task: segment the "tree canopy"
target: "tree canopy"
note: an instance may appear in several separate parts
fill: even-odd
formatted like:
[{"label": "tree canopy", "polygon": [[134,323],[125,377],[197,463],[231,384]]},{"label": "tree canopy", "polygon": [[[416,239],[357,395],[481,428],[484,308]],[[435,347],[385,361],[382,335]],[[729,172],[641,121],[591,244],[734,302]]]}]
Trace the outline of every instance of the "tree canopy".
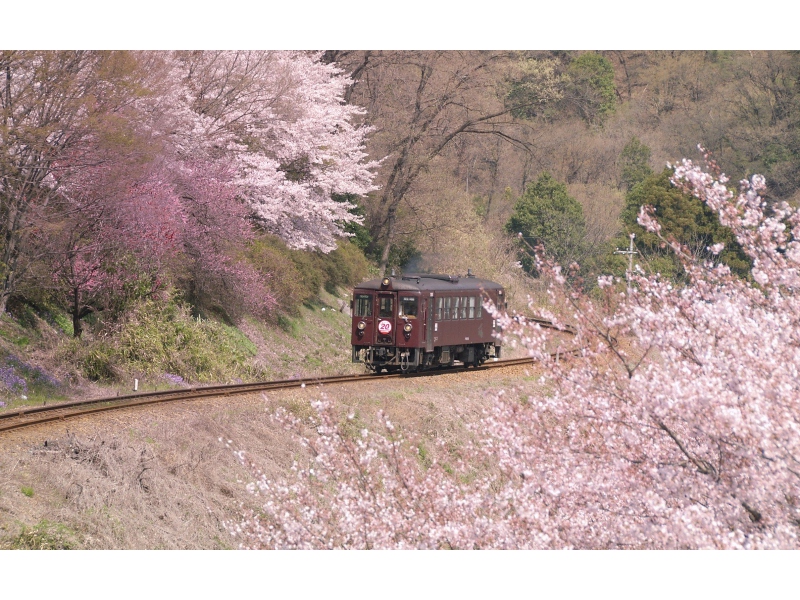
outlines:
[{"label": "tree canopy", "polygon": [[620,155],[620,162],[621,172],[620,183],[626,190],[630,190],[634,186],[653,173],[649,163],[651,156],[651,151],[649,147],[644,144],[634,135],[623,149]]},{"label": "tree canopy", "polygon": [[610,60],[598,54],[589,52],[580,55],[572,60],[567,71],[571,80],[569,99],[574,103],[582,117],[588,124],[602,124],[608,116],[614,112],[616,107],[616,90],[614,80],[614,70]]},{"label": "tree canopy", "polygon": [[529,247],[544,246],[545,251],[564,267],[581,259],[585,236],[585,221],[580,203],[568,194],[566,186],[556,180],[548,173],[542,173],[535,182],[531,183],[515,205],[513,214],[505,226],[506,232],[521,239],[521,262],[527,272],[534,273],[535,269]]},{"label": "tree canopy", "polygon": [[[682,272],[679,262],[675,260],[674,255],[655,234],[647,231],[637,223],[641,206],[652,206],[661,226],[661,235],[667,239],[671,238],[688,248],[693,255],[701,259],[725,263],[735,273],[746,277],[751,267],[750,261],[729,229],[721,225],[718,217],[708,206],[692,195],[675,186],[671,180],[673,171],[665,168],[661,173],[648,176],[630,190],[626,196],[626,203],[622,213],[622,219],[627,233],[636,233],[636,247],[651,270],[656,270],[667,276],[680,276]],[[725,248],[717,255],[709,248],[721,242]],[[617,242],[627,246],[627,239]]]},{"label": "tree canopy", "polygon": [[140,292],[151,295],[170,282],[181,285],[194,303],[222,303],[234,312],[237,306],[259,314],[275,303],[263,277],[240,258],[256,230],[272,232],[293,248],[332,251],[348,224],[363,221],[349,200],[372,191],[374,162],[368,161],[363,146],[368,129],[355,123],[363,110],[343,101],[349,81],[336,66],[322,63],[318,52],[145,52],[0,52],[2,122],[0,133],[0,313],[22,284],[51,291],[72,308],[75,335],[80,335],[81,316],[109,305],[111,296],[119,297],[132,281],[149,282]]}]

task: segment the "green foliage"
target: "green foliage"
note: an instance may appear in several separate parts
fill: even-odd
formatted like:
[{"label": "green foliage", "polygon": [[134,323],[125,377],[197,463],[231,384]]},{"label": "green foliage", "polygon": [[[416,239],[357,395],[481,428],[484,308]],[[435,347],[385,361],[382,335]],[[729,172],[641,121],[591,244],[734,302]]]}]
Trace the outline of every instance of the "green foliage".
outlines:
[{"label": "green foliage", "polygon": [[178,375],[185,380],[202,382],[231,380],[252,375],[246,366],[247,360],[256,353],[256,346],[236,328],[214,321],[193,317],[189,306],[177,299],[139,301],[116,326],[116,330],[105,340],[84,345],[76,340],[64,346],[64,353],[75,353],[85,376],[93,380],[102,381],[119,380],[126,372],[157,376],[167,373]]},{"label": "green foliage", "polygon": [[282,311],[296,315],[300,306],[318,293],[323,283],[322,275],[314,267],[311,253],[289,249],[278,236],[264,235],[253,242],[248,250],[248,260],[267,280],[267,286],[275,296]]},{"label": "green foliage", "polygon": [[573,98],[584,120],[591,124],[601,124],[616,110],[616,91],[614,81],[614,69],[610,61],[601,55],[593,53],[584,53],[572,60],[567,71],[572,82],[571,89]]},{"label": "green foliage", "polygon": [[623,149],[620,155],[621,176],[620,180],[622,185],[625,189],[629,190],[652,174],[652,170],[649,165],[651,154],[650,148],[642,143],[638,138],[634,136]]},{"label": "green foliage", "polygon": [[[581,204],[567,193],[566,185],[557,181],[549,173],[542,173],[536,182],[529,184],[525,192],[515,205],[514,212],[505,227],[508,234],[518,238],[520,233],[523,241],[533,247],[539,244],[543,245],[547,253],[565,268],[572,262],[581,260],[584,252],[586,230],[585,221]],[[533,258],[526,244],[520,244],[520,256],[523,267],[527,272],[533,274],[535,270]]]},{"label": "green foliage", "polygon": [[400,243],[391,245],[387,265],[389,268],[396,267],[402,269],[406,267],[410,264],[420,259],[421,253],[416,246],[415,240],[407,238]]},{"label": "green foliage", "polygon": [[[666,276],[680,279],[682,272],[678,262],[667,249],[662,247],[662,243],[655,234],[648,232],[636,223],[641,205],[655,206],[655,215],[662,228],[661,235],[666,238],[674,237],[678,242],[685,245],[699,258],[723,263],[729,266],[733,272],[743,277],[747,276],[751,267],[749,259],[735,240],[730,230],[721,226],[717,216],[700,200],[680,190],[670,182],[671,171],[666,169],[659,174],[651,175],[632,188],[626,196],[626,204],[621,216],[627,232],[613,243],[620,247],[628,248],[628,233],[636,233],[636,248],[641,254],[641,259],[650,271],[659,272]],[[725,248],[718,257],[710,253],[707,248],[717,243],[725,243]],[[617,275],[622,262],[617,260]]]},{"label": "green foliage", "polygon": [[115,356],[113,348],[109,344],[100,343],[96,344],[84,354],[81,363],[83,374],[92,381],[110,381],[116,379],[118,374],[114,368],[113,364]]},{"label": "green foliage", "polygon": [[104,265],[105,270],[111,275],[119,275],[122,282],[121,288],[116,293],[109,296],[106,304],[103,308],[108,309],[111,318],[116,318],[137,302],[153,295],[153,290],[157,288],[154,275],[141,269],[136,258],[129,254],[117,258],[114,262]]},{"label": "green foliage", "polygon": [[21,492],[27,497],[32,498],[34,495],[34,491],[32,487],[26,486],[22,486],[21,488]]},{"label": "green foliage", "polygon": [[297,323],[291,318],[285,315],[280,314],[277,318],[277,323],[280,328],[291,336],[295,338],[297,337],[299,331]]},{"label": "green foliage", "polygon": [[255,268],[267,278],[269,288],[274,294],[283,313],[296,316],[300,307],[318,296],[323,287],[331,293],[337,286],[349,287],[363,280],[369,270],[369,263],[360,249],[349,240],[339,240],[337,249],[327,254],[290,249],[277,236],[265,235],[259,237],[249,248],[247,258]]},{"label": "green foliage", "polygon": [[518,119],[532,120],[540,114],[543,108],[541,100],[541,75],[538,61],[530,59],[522,59],[518,66],[519,72],[515,78],[509,82],[509,87],[506,97],[506,105],[512,107],[511,114]]},{"label": "green foliage", "polygon": [[330,294],[335,294],[337,286],[347,288],[361,282],[367,274],[370,266],[361,249],[355,244],[347,240],[340,240],[335,250],[327,254],[315,253],[315,259],[324,277],[324,287]]},{"label": "green foliage", "polygon": [[[363,252],[368,248],[372,241],[372,237],[368,228],[363,225],[352,222],[348,222],[343,226],[344,231],[352,235],[348,240]],[[361,217],[365,217],[365,210],[358,202],[358,196],[351,194],[332,194],[332,200],[339,202],[349,202],[356,206],[348,212]]]},{"label": "green foliage", "polygon": [[538,118],[548,119],[553,116],[550,101],[561,96],[562,88],[566,80],[563,74],[557,73],[558,61],[553,59],[546,59],[534,58],[521,53],[519,60],[515,61],[503,82],[505,88],[504,99],[505,105],[516,119],[531,120]]},{"label": "green foliage", "polygon": [[15,550],[67,550],[77,548],[75,533],[64,525],[43,520],[30,528],[23,526],[21,532],[15,537],[3,541],[0,547]]},{"label": "green foliage", "polygon": [[30,342],[30,338],[26,335],[18,335],[16,331],[9,331],[4,327],[0,327],[0,338],[1,338],[21,348],[26,347]]},{"label": "green foliage", "polygon": [[53,314],[53,320],[54,322],[62,332],[71,337],[75,336],[74,335],[74,328],[72,320],[62,313],[58,312],[58,313]]},{"label": "green foliage", "polygon": [[[416,245],[416,241],[410,237],[403,237],[399,242],[391,245],[387,262],[387,268],[398,268],[403,270],[420,259],[422,255]],[[373,244],[367,252],[367,257],[375,263],[380,263],[383,249],[383,244]]]},{"label": "green foliage", "polygon": [[7,310],[14,318],[19,325],[28,330],[37,328],[37,311],[33,303],[29,302],[23,296],[15,295],[8,299]]}]

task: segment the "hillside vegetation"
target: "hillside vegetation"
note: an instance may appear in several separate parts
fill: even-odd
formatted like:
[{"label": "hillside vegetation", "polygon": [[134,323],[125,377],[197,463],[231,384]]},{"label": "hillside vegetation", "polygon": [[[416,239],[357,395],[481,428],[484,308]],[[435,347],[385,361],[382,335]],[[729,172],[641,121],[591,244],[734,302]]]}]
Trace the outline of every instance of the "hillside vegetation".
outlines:
[{"label": "hillside vegetation", "polygon": [[[478,51],[174,52],[0,51],[0,377],[1,409],[75,396],[156,387],[349,371],[347,290],[362,279],[396,270],[477,274],[505,285],[511,314],[494,314],[512,348],[537,360],[536,371],[469,388],[481,371],[380,385],[328,395],[306,390],[195,409],[184,406],[131,419],[115,414],[80,431],[55,424],[49,440],[23,434],[0,467],[2,547],[230,547],[232,539],[250,548],[797,548],[800,537],[800,402],[800,210],[800,54],[796,52]],[[567,324],[575,335],[561,341],[526,316]]]},{"label": "hillside vegetation", "polygon": [[[390,268],[475,274],[504,283],[513,309],[546,301],[545,288],[534,266],[533,249],[539,245],[567,266],[575,260],[570,282],[592,288],[598,274],[624,276],[628,259],[613,252],[636,234],[637,264],[684,282],[681,264],[635,222],[640,204],[656,205],[667,233],[706,259],[721,261],[746,278],[751,262],[700,201],[671,186],[665,163],[696,154],[701,143],[734,180],[761,171],[769,184],[767,203],[798,202],[800,142],[800,56],[791,52],[499,52],[333,51],[323,52],[56,52],[4,51],[0,62],[8,84],[0,95],[5,119],[0,131],[0,282],[0,393],[6,406],[129,387],[135,377],[148,386],[260,378],[327,365],[325,336],[311,333],[354,283]],[[719,257],[706,250],[719,242],[727,245]]]}]

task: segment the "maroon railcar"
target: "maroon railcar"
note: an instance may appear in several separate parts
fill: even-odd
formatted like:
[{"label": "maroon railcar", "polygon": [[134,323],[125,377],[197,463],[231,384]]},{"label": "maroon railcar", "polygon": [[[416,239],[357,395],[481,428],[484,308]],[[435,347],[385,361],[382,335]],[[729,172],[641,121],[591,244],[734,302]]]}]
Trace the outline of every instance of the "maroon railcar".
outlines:
[{"label": "maroon railcar", "polygon": [[467,365],[480,366],[487,358],[500,358],[500,342],[493,334],[498,331],[495,319],[482,305],[488,300],[498,307],[505,308],[505,294],[501,285],[469,275],[465,277],[429,274],[408,274],[367,281],[355,287],[351,304],[352,314],[352,362],[364,362],[368,369],[375,371],[413,371],[436,367],[451,366],[457,361]]}]

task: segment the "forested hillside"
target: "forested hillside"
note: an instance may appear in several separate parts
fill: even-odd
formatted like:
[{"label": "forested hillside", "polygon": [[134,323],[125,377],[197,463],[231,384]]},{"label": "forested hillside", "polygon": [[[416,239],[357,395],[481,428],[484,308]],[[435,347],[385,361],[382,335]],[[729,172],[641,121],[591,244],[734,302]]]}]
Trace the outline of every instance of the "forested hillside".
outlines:
[{"label": "forested hillside", "polygon": [[698,143],[711,151],[725,172],[735,180],[757,172],[767,176],[770,199],[798,200],[800,143],[798,136],[800,56],[790,52],[418,52],[341,52],[326,52],[325,59],[343,66],[353,79],[346,97],[366,109],[365,121],[374,128],[366,144],[373,159],[386,157],[377,172],[380,189],[363,200],[372,239],[369,249],[376,261],[400,263],[417,250],[424,266],[465,270],[460,260],[478,261],[497,252],[507,239],[500,235],[517,201],[541,174],[547,173],[581,204],[583,210],[582,247],[568,249],[581,263],[606,258],[613,249],[606,243],[624,228],[619,218],[628,191],[638,182],[683,157],[698,157]]},{"label": "forested hillside", "polygon": [[[468,268],[508,286],[512,302],[520,301],[537,286],[530,248],[538,244],[565,263],[581,264],[580,280],[590,283],[601,273],[625,274],[626,260],[612,253],[636,232],[642,243],[638,260],[645,266],[681,279],[681,267],[635,223],[639,205],[652,203],[674,213],[670,232],[702,254],[713,243],[732,242],[719,259],[745,276],[750,265],[732,238],[724,241],[697,200],[676,192],[662,172],[668,162],[698,155],[697,144],[711,151],[722,168],[734,180],[759,172],[767,176],[768,202],[800,199],[800,55],[792,52],[542,52],[459,51],[192,52],[2,51],[0,62],[0,309],[5,343],[8,394],[19,393],[16,379],[41,368],[103,381],[118,379],[125,372],[126,352],[118,345],[145,309],[169,317],[178,331],[192,320],[211,328],[215,322],[238,331],[247,320],[286,327],[325,288],[335,293],[366,276],[391,268],[465,273]],[[174,373],[182,378],[219,378],[200,366]]]}]

